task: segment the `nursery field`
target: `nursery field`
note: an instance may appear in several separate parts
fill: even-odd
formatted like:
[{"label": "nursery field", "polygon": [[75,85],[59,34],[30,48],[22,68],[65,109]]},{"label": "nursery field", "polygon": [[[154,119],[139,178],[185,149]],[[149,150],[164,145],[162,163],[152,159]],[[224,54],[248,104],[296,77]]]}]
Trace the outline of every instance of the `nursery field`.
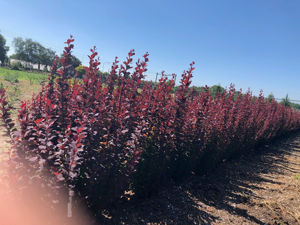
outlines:
[{"label": "nursery field", "polygon": [[[258,151],[254,151],[240,158],[222,163],[211,175],[191,177],[182,184],[164,188],[158,195],[143,200],[137,199],[122,201],[114,210],[105,213],[100,224],[214,224],[237,224],[276,224],[280,225],[293,224],[300,224],[300,203],[299,199],[300,191],[300,133],[296,133],[287,138],[262,147],[263,153],[257,154]],[[40,89],[40,85],[32,84],[27,80],[22,80],[16,84],[12,84],[4,80],[0,74],[0,80],[8,90],[12,89],[13,85],[17,85],[23,93],[17,96],[16,107],[19,101],[30,99],[33,93],[37,93]],[[0,127],[0,147],[3,157],[7,157],[5,153],[11,145],[3,127]]]},{"label": "nursery field", "polygon": [[[10,148],[10,158],[5,165],[8,169],[5,176],[9,184],[14,184],[18,193],[38,187],[44,190],[40,200],[45,202],[54,213],[61,212],[61,207],[68,210],[68,218],[76,218],[76,209],[86,208],[94,224],[295,224],[299,223],[299,186],[300,112],[263,96],[253,96],[250,91],[245,92],[239,91],[232,85],[227,89],[212,93],[207,86],[198,91],[191,87],[194,68],[194,62],[183,72],[179,85],[175,86],[174,76],[170,79],[163,74],[157,84],[143,82],[149,61],[147,53],[133,65],[134,50],[130,51],[125,61],[121,63],[117,57],[104,80],[99,69],[100,62],[95,47],[91,51],[89,66],[84,68],[85,74],[83,79],[74,78],[75,71],[72,65],[73,40],[72,35],[65,43],[63,56],[54,60],[50,74],[43,86],[39,85],[44,75],[1,70],[0,77],[2,84],[0,91],[1,141],[1,150],[4,154]],[[56,200],[64,193],[68,194],[60,201]]]},{"label": "nursery field", "polygon": [[17,112],[16,108],[19,108],[21,101],[26,101],[31,99],[33,95],[39,92],[41,88],[40,84],[43,79],[47,77],[47,75],[42,73],[32,72],[13,70],[2,67],[0,67],[0,84],[6,89],[8,100],[13,107],[13,113]]},{"label": "nursery field", "polygon": [[45,73],[33,72],[24,71],[16,70],[9,69],[4,67],[0,67],[0,79],[3,80],[14,82],[17,78],[20,81],[29,81],[31,85],[32,84],[39,84],[43,79],[47,77]]},{"label": "nursery field", "polygon": [[[112,211],[104,212],[102,220],[99,224],[179,224],[206,224],[225,225],[230,224],[234,225],[247,224],[271,224],[277,225],[300,224],[300,203],[299,199],[300,191],[300,132],[283,139],[262,147],[262,153],[257,154],[259,151],[253,151],[243,157],[222,163],[212,174],[192,177],[179,185],[174,185],[163,189],[156,195],[146,199],[129,199],[121,201]],[[10,146],[9,139],[5,133],[5,129],[1,126],[0,131],[0,147],[2,156],[7,157],[5,153]]]}]

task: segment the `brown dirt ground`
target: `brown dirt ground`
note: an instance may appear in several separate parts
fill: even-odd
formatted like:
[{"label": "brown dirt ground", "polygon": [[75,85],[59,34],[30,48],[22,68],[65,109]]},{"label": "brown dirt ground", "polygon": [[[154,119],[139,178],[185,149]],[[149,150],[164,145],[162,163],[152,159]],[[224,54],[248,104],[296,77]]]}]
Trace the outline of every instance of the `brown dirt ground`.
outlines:
[{"label": "brown dirt ground", "polygon": [[1,125],[0,130],[0,163],[2,158],[3,159],[4,159],[8,157],[8,154],[7,153],[10,147],[10,141],[9,137],[8,137],[4,127],[2,127],[2,123],[0,121],[0,127]]},{"label": "brown dirt ground", "polygon": [[285,225],[283,224],[296,225],[300,223],[300,132],[289,137],[258,149],[250,152],[238,159],[234,159],[224,163],[207,176],[193,177],[188,181],[181,185],[174,186],[163,191],[156,196],[145,200],[133,200],[120,204],[112,211],[107,213],[106,217],[101,224],[216,224],[220,225],[237,224],[260,224]]}]

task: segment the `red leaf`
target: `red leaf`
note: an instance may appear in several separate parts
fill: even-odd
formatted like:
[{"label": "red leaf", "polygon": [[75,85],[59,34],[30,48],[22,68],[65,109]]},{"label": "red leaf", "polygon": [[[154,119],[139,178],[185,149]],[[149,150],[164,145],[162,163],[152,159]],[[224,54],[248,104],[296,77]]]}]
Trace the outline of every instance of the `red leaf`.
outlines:
[{"label": "red leaf", "polygon": [[84,128],[85,127],[79,127],[81,128],[77,129],[77,132],[78,134],[81,133]]},{"label": "red leaf", "polygon": [[42,118],[35,120],[36,125],[38,125],[42,122],[43,118]]}]

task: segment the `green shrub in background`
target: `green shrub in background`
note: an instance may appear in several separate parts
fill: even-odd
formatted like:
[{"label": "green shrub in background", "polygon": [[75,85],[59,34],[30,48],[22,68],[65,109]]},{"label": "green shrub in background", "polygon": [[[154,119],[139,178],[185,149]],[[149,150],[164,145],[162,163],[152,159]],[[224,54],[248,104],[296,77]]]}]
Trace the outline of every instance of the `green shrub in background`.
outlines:
[{"label": "green shrub in background", "polygon": [[11,69],[14,70],[22,70],[23,68],[22,64],[19,62],[12,62],[10,66]]},{"label": "green shrub in background", "polygon": [[15,105],[15,104],[19,99],[21,91],[18,85],[15,85],[13,86],[8,89],[8,99],[11,106]]},{"label": "green shrub in background", "polygon": [[4,75],[4,80],[5,80],[11,83],[12,84],[17,83],[19,82],[17,73],[13,72],[11,72],[7,71]]},{"label": "green shrub in background", "polygon": [[48,72],[47,66],[44,66],[43,71],[44,72]]},{"label": "green shrub in background", "polygon": [[82,65],[80,65],[75,68],[75,69],[77,72],[77,77],[79,78],[83,78],[86,72],[86,70],[84,66]]}]

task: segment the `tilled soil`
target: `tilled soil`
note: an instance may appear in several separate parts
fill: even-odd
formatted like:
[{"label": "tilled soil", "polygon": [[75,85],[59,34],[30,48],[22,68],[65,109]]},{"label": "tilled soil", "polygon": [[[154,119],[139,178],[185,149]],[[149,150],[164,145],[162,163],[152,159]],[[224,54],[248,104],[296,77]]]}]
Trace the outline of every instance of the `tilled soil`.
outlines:
[{"label": "tilled soil", "polygon": [[264,224],[281,225],[286,224],[295,225],[300,224],[300,132],[290,137],[252,151],[239,158],[228,161],[220,165],[217,169],[205,176],[197,177],[193,177],[188,181],[183,184],[174,186],[166,189],[157,195],[145,200],[132,200],[117,206],[115,210],[109,213],[104,220],[102,224],[222,224],[226,225],[233,224]]}]

